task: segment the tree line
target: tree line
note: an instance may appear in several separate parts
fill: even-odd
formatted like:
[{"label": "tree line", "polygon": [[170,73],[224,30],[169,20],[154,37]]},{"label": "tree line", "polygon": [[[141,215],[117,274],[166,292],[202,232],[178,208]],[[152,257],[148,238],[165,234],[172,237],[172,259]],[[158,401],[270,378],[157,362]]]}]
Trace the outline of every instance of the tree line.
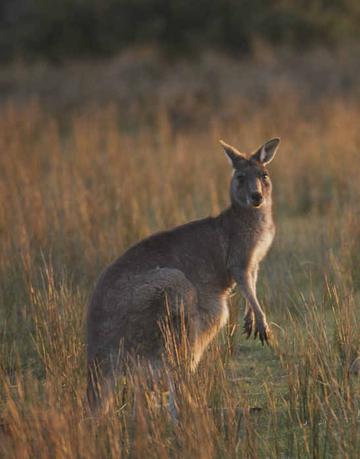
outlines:
[{"label": "tree line", "polygon": [[333,46],[339,43],[360,38],[360,2],[356,0],[133,0],[1,0],[0,5],[0,58],[5,61],[17,56],[30,59],[40,57],[51,59],[112,54],[125,47],[136,44],[155,44],[172,53],[190,53],[205,47],[214,47],[237,53],[250,53],[255,39],[260,39],[272,45],[284,45],[297,49],[318,45]]}]

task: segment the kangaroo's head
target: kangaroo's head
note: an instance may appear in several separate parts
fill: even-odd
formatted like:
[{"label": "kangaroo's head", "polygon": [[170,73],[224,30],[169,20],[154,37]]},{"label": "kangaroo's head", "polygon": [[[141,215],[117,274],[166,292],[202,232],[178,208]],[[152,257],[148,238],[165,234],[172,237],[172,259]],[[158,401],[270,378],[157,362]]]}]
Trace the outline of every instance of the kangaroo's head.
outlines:
[{"label": "kangaroo's head", "polygon": [[259,208],[264,205],[271,203],[271,199],[272,185],[266,165],[271,162],[275,155],[278,146],[280,142],[280,138],[275,138],[270,140],[257,149],[254,153],[247,155],[239,152],[238,150],[222,141],[220,141],[231,164],[234,170],[231,182],[230,192],[232,205],[250,208]]}]

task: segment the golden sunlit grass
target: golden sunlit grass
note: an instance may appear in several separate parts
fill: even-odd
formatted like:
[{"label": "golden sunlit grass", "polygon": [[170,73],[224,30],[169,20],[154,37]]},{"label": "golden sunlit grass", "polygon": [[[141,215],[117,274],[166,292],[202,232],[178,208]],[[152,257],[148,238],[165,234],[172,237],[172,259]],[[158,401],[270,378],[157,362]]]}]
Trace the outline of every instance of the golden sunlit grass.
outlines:
[{"label": "golden sunlit grass", "polygon": [[[216,111],[190,93],[180,110],[188,110],[194,123],[179,126],[166,99],[157,100],[153,109],[143,106],[144,115],[136,126],[124,122],[124,108],[116,104],[84,108],[60,117],[49,113],[37,99],[21,104],[10,101],[1,107],[0,120],[0,324],[0,377],[1,385],[0,456],[13,458],[84,457],[177,457],[181,458],[246,457],[356,457],[360,447],[360,381],[349,374],[350,365],[360,350],[359,304],[360,262],[359,99],[350,100],[339,95],[310,103],[296,89],[274,84],[264,103],[244,99],[235,93],[223,95]],[[166,408],[155,405],[144,380],[120,381],[114,408],[107,417],[91,418],[84,409],[85,378],[84,309],[95,282],[102,269],[132,243],[152,232],[216,213],[227,205],[230,170],[218,143],[219,137],[247,151],[276,135],[283,137],[279,153],[271,166],[278,237],[260,273],[259,296],[266,309],[274,334],[273,347],[265,348],[241,335],[241,314],[233,311],[234,321],[210,347],[196,373],[190,378],[180,369],[174,369],[180,408],[179,421],[173,422]],[[234,311],[243,311],[243,300],[237,296],[232,301]],[[129,104],[129,112],[143,113],[138,101],[135,108]],[[203,113],[207,122],[197,124]]]}]

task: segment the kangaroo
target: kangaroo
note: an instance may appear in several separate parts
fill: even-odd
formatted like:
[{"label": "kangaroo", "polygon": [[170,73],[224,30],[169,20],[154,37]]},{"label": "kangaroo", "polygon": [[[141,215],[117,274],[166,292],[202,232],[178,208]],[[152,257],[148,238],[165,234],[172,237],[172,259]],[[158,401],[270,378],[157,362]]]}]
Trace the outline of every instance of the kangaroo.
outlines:
[{"label": "kangaroo", "polygon": [[206,347],[228,320],[227,300],[236,283],[246,300],[246,309],[244,319],[244,331],[248,338],[253,333],[264,344],[270,337],[270,329],[256,295],[256,287],[259,264],[266,254],[274,238],[275,230],[272,215],[272,184],[265,166],[273,159],[281,139],[273,138],[249,155],[243,154],[232,146],[220,141],[233,169],[230,190],[231,205],[217,216],[194,221],[172,229],[154,234],[131,247],[119,258],[105,270],[98,281],[87,309],[88,402],[92,408],[99,405],[102,397],[111,390],[117,375],[121,374],[129,357],[139,358],[156,368],[164,366],[164,337],[160,327],[168,307],[174,316],[179,317],[179,298],[183,305],[183,313],[189,326],[188,337],[191,359],[191,369],[195,369]]}]

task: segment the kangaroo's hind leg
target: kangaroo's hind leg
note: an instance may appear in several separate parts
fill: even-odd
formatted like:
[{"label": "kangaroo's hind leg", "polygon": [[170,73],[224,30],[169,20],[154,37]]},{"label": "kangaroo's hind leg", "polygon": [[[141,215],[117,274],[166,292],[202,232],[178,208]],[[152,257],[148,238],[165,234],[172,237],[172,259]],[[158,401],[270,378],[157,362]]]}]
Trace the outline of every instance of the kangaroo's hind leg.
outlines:
[{"label": "kangaroo's hind leg", "polygon": [[[180,366],[184,366],[190,369],[192,362],[195,343],[198,336],[199,327],[198,304],[197,291],[183,273],[174,269],[162,268],[157,270],[156,275],[156,287],[157,293],[153,296],[161,305],[161,312],[158,316],[157,325],[158,329],[161,330],[161,337],[158,343],[159,347],[159,352],[155,352],[153,356],[160,355],[160,363],[157,367],[156,377],[162,378],[167,383],[168,401],[168,409],[173,419],[177,419],[178,407],[176,399],[176,369]],[[149,363],[153,363],[153,357],[149,356]]]},{"label": "kangaroo's hind leg", "polygon": [[169,343],[179,343],[183,338],[191,344],[195,339],[197,327],[189,326],[197,323],[196,290],[190,282],[180,270],[167,268],[158,268],[148,272],[121,279],[105,294],[105,298],[100,305],[101,309],[100,319],[95,325],[94,335],[97,341],[92,344],[92,351],[89,362],[88,397],[90,406],[96,408],[105,404],[100,402],[109,399],[117,378],[122,374],[130,362],[141,363],[157,369],[155,373],[164,365],[168,366],[167,355],[169,351]]}]

